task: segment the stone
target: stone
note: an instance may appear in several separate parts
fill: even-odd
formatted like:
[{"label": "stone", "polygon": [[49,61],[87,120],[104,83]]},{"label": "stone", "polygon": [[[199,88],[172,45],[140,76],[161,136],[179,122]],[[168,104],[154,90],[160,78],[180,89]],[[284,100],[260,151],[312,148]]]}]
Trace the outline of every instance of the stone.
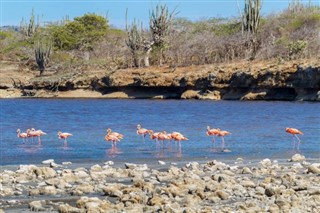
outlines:
[{"label": "stone", "polygon": [[147,164],[137,164],[129,163],[125,163],[125,167],[128,169],[130,169],[138,171],[143,171],[148,170],[148,168]]},{"label": "stone", "polygon": [[158,164],[161,165],[165,165],[167,164],[163,161],[160,161],[159,159]]},{"label": "stone", "polygon": [[229,197],[228,193],[225,193],[227,192],[220,190],[218,190],[215,192],[218,197],[222,200],[227,200]]},{"label": "stone", "polygon": [[59,204],[58,211],[60,213],[81,213],[84,211],[81,211],[81,209],[71,206],[68,204],[61,204],[60,206]]},{"label": "stone", "polygon": [[114,165],[114,162],[112,161],[108,161],[103,164],[105,165],[110,165],[108,166]]},{"label": "stone", "polygon": [[192,90],[188,90],[184,92],[183,92],[181,96],[181,99],[197,99],[201,96],[199,96],[199,91]]},{"label": "stone", "polygon": [[317,164],[310,164],[312,165],[308,166],[308,168],[307,172],[310,173],[316,174],[320,174],[320,168],[315,165]]},{"label": "stone", "polygon": [[113,197],[117,197],[121,198],[123,194],[124,193],[120,190],[119,189],[117,186],[113,185],[110,185],[106,187],[103,190],[103,191],[105,194],[106,195]]},{"label": "stone", "polygon": [[273,187],[267,187],[265,190],[265,195],[267,195],[269,197],[273,196],[274,194],[275,196],[275,191]]},{"label": "stone", "polygon": [[63,163],[61,164],[66,166],[67,165],[71,165],[73,163],[71,162],[61,162]]},{"label": "stone", "polygon": [[245,187],[249,187],[252,188],[256,187],[255,183],[252,181],[248,180],[246,181],[242,181],[240,184]]},{"label": "stone", "polygon": [[292,156],[290,160],[292,162],[296,162],[305,161],[306,160],[305,156],[298,154],[296,154]]},{"label": "stone", "polygon": [[244,167],[242,170],[242,174],[252,174],[252,172],[248,167]]},{"label": "stone", "polygon": [[43,200],[41,201],[33,201],[29,203],[29,209],[32,211],[45,211],[46,209],[46,208],[42,206],[45,205],[45,201]]},{"label": "stone", "polygon": [[54,162],[54,159],[50,159],[42,161],[42,165],[43,164],[49,165]]},{"label": "stone", "polygon": [[47,195],[53,195],[57,194],[57,191],[55,187],[53,186],[46,186],[44,187],[43,187],[39,189],[40,193],[40,194]]},{"label": "stone", "polygon": [[271,166],[272,164],[271,160],[267,158],[268,159],[265,159],[259,162],[262,167],[267,168]]},{"label": "stone", "polygon": [[49,167],[36,167],[34,171],[38,178],[39,177],[43,177],[45,179],[51,178],[56,176],[56,174],[57,174],[55,170]]}]

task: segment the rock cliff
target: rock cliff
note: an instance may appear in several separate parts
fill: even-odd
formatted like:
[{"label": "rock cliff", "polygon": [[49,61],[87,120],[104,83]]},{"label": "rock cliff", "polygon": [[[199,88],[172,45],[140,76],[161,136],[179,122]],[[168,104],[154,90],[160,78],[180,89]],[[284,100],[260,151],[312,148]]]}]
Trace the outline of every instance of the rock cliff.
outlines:
[{"label": "rock cliff", "polygon": [[18,70],[18,67],[10,66],[2,66],[1,71],[0,89],[2,98],[9,97],[40,97],[47,98],[51,97],[64,98],[154,98],[162,99],[175,98],[191,99],[230,100],[286,100],[290,101],[294,100],[305,101],[320,101],[320,64],[316,58],[311,60],[283,62],[240,62],[227,65],[209,65],[185,67],[155,67],[136,69],[117,70],[112,72],[101,70],[89,70],[78,72],[56,72],[48,73],[44,76],[37,76],[35,71]]}]

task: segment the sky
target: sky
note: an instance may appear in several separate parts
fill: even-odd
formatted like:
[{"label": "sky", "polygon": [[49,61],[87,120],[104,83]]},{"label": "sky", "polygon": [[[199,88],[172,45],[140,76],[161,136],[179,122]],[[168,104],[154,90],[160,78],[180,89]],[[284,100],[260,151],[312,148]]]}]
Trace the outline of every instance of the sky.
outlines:
[{"label": "sky", "polygon": [[[179,13],[175,16],[186,18],[193,21],[215,17],[239,17],[239,11],[237,2],[239,2],[240,7],[242,10],[244,0],[159,0],[75,0],[0,0],[0,26],[13,25],[19,26],[21,19],[29,19],[32,9],[34,9],[35,14],[39,15],[41,23],[56,21],[60,20],[67,15],[72,19],[75,17],[80,16],[86,13],[94,13],[105,16],[108,14],[109,23],[114,26],[120,28],[125,28],[125,12],[128,8],[128,22],[130,23],[134,18],[143,22],[144,25],[148,24],[149,16],[149,11],[159,3],[167,5],[170,10],[176,9]],[[290,1],[292,0],[263,0],[262,11],[262,15],[266,15],[279,12],[287,8]],[[319,4],[319,0],[314,0],[311,2]],[[304,2],[309,2],[309,0],[305,0]]]}]

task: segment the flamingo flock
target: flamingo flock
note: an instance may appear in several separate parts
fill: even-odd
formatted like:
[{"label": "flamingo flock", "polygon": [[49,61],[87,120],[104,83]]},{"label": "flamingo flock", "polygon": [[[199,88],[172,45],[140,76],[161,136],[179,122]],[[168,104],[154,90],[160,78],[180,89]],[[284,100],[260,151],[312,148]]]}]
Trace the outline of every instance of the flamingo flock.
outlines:
[{"label": "flamingo flock", "polygon": [[[168,134],[166,131],[155,132],[150,129],[142,128],[141,124],[138,124],[136,134],[142,136],[142,141],[145,142],[146,135],[149,135],[151,140],[155,140],[157,143],[161,140],[163,148],[165,141],[171,142],[173,140],[178,143],[180,151],[181,149],[181,141],[185,141],[190,140],[182,134],[174,131]],[[17,137],[22,139],[22,143],[26,143],[27,140],[28,142],[28,138],[32,138],[32,142],[34,137],[38,137],[38,144],[41,144],[41,137],[48,134],[40,130],[36,130],[33,128],[25,130],[27,132],[21,132],[21,130],[17,128]],[[210,128],[210,126],[207,126],[206,133],[207,136],[212,137],[213,144],[215,145],[216,141],[215,136],[221,137],[221,148],[224,149],[225,143],[224,137],[232,133],[225,130],[221,130],[218,128]],[[117,132],[113,132],[109,127],[107,130],[107,134],[105,137],[106,142],[111,142],[112,145],[112,149],[116,150],[117,143],[121,141],[124,137],[124,135]],[[299,148],[301,141],[297,135],[304,135],[301,131],[295,128],[290,128],[286,127],[285,131],[293,136],[293,140],[294,148]],[[63,132],[58,131],[58,139],[64,139],[64,143],[67,144],[67,138],[73,136],[71,133]]]}]

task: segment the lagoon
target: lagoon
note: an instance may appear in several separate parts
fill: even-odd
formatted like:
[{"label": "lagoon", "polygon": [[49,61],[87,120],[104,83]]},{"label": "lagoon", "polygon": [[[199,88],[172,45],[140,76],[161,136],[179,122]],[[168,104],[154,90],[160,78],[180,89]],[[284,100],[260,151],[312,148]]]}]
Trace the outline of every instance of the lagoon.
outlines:
[{"label": "lagoon", "polygon": [[[58,163],[65,161],[84,163],[112,161],[127,162],[149,162],[161,160],[174,162],[194,160],[205,161],[213,159],[232,160],[239,158],[256,160],[265,158],[278,159],[288,159],[295,153],[303,154],[308,158],[320,158],[320,103],[307,102],[279,102],[208,101],[186,100],[116,100],[82,99],[4,99],[0,102],[1,129],[0,164],[3,165],[39,163],[44,160],[52,158]],[[171,145],[166,143],[163,149],[147,137],[143,143],[141,138],[136,133],[136,126],[139,122],[143,127],[157,131],[180,132],[190,139],[187,141],[182,141],[181,154],[173,141]],[[212,139],[205,134],[207,125],[231,132],[232,134],[225,137],[226,148],[232,152],[223,152],[219,149],[221,139],[217,138],[217,145],[213,147]],[[41,145],[30,139],[25,145],[16,135],[16,131],[19,127],[23,131],[29,128],[40,129],[49,134],[42,137]],[[106,128],[110,128],[114,131],[124,134],[124,138],[118,145],[118,153],[111,152],[111,143],[105,143]],[[299,150],[293,148],[292,137],[285,132],[285,127],[292,127],[300,129],[305,134],[300,136],[302,143]],[[74,135],[68,139],[67,147],[57,136],[57,131],[69,132]]]}]

